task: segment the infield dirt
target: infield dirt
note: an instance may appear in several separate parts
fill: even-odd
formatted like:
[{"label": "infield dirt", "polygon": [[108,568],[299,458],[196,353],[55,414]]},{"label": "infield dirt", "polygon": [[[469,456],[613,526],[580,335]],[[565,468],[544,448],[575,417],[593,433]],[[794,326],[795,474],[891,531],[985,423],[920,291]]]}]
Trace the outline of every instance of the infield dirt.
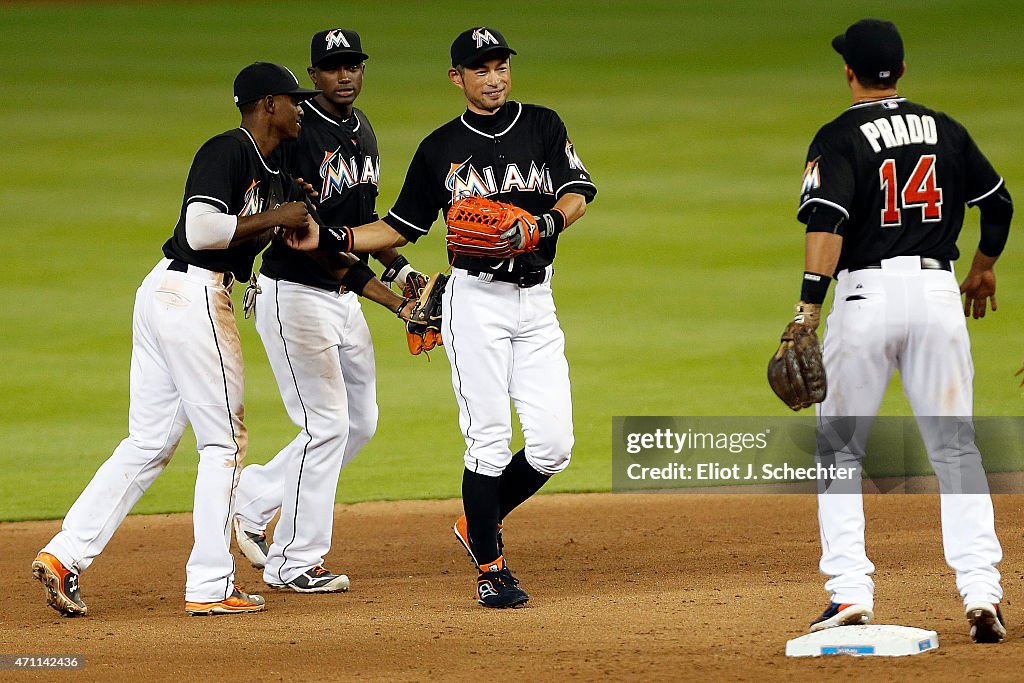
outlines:
[{"label": "infield dirt", "polygon": [[[59,522],[0,523],[0,595],[3,599],[0,654],[85,654],[86,669],[60,675],[73,680],[234,680],[257,681],[356,680],[808,680],[840,675],[866,680],[1021,680],[1023,612],[1014,608],[1023,587],[1024,495],[995,496],[997,526],[1007,559],[1002,564],[1009,638],[998,646],[972,644],[951,573],[943,561],[936,495],[878,495],[866,497],[869,551],[876,565],[876,621],[937,630],[940,650],[907,658],[786,659],[785,642],[802,634],[827,602],[816,567],[819,549],[813,495],[598,494],[540,496],[509,517],[505,529],[508,560],[532,598],[526,609],[487,611],[474,602],[474,570],[449,529],[461,506],[458,500],[360,504],[336,507],[335,538],[327,567],[350,574],[353,589],[347,594],[305,595],[264,590],[261,575],[236,552],[240,586],[267,596],[268,611],[254,615],[190,618],[183,611],[184,566],[192,543],[190,515],[130,516],[97,562],[82,577],[82,594],[90,609],[89,617],[66,620],[46,606],[42,587],[31,578],[29,566],[37,550],[59,529]],[[0,671],[0,680],[24,680],[24,672]]]}]

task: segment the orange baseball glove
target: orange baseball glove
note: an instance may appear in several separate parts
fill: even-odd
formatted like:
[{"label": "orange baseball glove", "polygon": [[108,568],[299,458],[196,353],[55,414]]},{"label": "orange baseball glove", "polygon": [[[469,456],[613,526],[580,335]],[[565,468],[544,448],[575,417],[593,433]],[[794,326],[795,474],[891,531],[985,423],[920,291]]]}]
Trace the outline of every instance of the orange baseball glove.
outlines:
[{"label": "orange baseball glove", "polygon": [[472,196],[454,202],[445,219],[448,227],[447,240],[448,248],[454,253],[472,257],[504,259],[535,250],[541,237],[535,218],[528,212],[511,204],[499,202],[478,196]]}]

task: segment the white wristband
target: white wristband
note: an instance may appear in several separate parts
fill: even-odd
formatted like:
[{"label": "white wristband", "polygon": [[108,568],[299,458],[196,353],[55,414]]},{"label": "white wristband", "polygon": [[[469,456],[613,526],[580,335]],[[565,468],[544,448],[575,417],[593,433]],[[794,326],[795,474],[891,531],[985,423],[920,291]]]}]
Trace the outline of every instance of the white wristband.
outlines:
[{"label": "white wristband", "polygon": [[394,281],[404,288],[407,284],[407,278],[411,273],[416,272],[410,264],[407,264],[401,268],[397,274]]}]

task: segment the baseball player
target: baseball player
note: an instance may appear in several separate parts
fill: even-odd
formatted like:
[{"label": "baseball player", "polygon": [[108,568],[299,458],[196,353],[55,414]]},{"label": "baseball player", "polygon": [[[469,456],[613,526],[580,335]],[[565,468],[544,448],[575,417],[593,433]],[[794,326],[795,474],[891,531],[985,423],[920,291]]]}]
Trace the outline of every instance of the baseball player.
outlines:
[{"label": "baseball player", "polygon": [[[322,559],[331,547],[334,499],[340,471],[372,437],[377,423],[374,354],[369,331],[357,298],[371,282],[390,295],[391,301],[383,304],[395,312],[405,301],[378,282],[362,260],[338,273],[315,264],[309,254],[291,249],[278,236],[264,254],[255,306],[256,326],[265,347],[289,416],[301,430],[297,437],[266,465],[250,465],[243,470],[236,495],[235,535],[240,548],[253,564],[264,568],[264,580],[272,586],[313,593],[347,591],[349,578],[324,569]],[[357,32],[335,27],[312,36],[309,74],[320,95],[304,103],[303,129],[298,139],[284,144],[277,150],[283,167],[293,174],[313,180],[318,193],[317,212],[323,221],[333,224],[358,224],[374,221],[380,163],[376,138],[367,116],[353,105],[361,90],[366,55]],[[393,249],[377,256],[387,262],[384,279],[404,285],[419,274]],[[269,549],[265,529],[279,508],[282,514]]]},{"label": "baseball player", "polygon": [[310,220],[300,186],[267,159],[281,141],[297,137],[303,112],[299,103],[318,92],[302,88],[287,68],[272,63],[255,63],[241,70],[234,82],[234,99],[242,114],[241,126],[209,139],[196,154],[187,179],[180,215],[172,236],[163,246],[164,255],[138,288],[133,319],[133,345],[130,380],[129,434],[96,474],[65,517],[61,531],[44,547],[32,564],[33,575],[45,585],[49,605],[67,616],[85,615],[88,609],[80,596],[78,577],[104,548],[121,522],[168,463],[189,423],[195,432],[199,457],[193,516],[195,542],[186,567],[185,611],[191,615],[226,614],[263,611],[264,598],[244,593],[234,585],[235,565],[230,551],[231,501],[245,454],[248,436],[243,421],[243,358],[230,293],[236,278],[249,279],[255,256],[265,247],[276,226],[295,229]]},{"label": "baseball player", "polygon": [[[443,299],[442,337],[451,366],[460,424],[467,445],[462,489],[465,515],[455,522],[454,532],[478,566],[477,599],[482,606],[500,608],[522,605],[529,599],[505,563],[499,530],[504,517],[568,465],[573,443],[570,386],[563,336],[556,316],[551,287],[552,266],[560,233],[582,216],[597,190],[574,148],[558,115],[550,109],[508,100],[511,87],[511,55],[515,54],[499,31],[483,26],[466,30],[452,42],[449,80],[463,92],[468,110],[424,138],[414,156],[398,200],[385,218],[361,227],[289,232],[288,239],[296,248],[367,251],[402,245],[426,235],[439,213],[464,196],[479,195],[511,203],[534,214],[544,235],[537,250],[516,258],[502,260],[456,256]],[[510,399],[519,414],[526,447],[512,455]]]},{"label": "baseball player", "polygon": [[[994,265],[1006,242],[1012,214],[1012,202],[1004,183],[961,124],[950,117],[899,96],[896,83],[905,71],[903,41],[893,23],[868,18],[852,25],[831,44],[843,57],[853,105],[817,132],[808,152],[798,217],[806,226],[806,270],[795,322],[814,328],[832,276],[838,282],[823,344],[823,358],[829,387],[819,409],[818,457],[840,464],[860,462],[872,417],[859,417],[853,437],[840,447],[830,443],[826,432],[842,416],[875,416],[893,371],[898,369],[936,474],[953,467],[959,472],[980,472],[981,484],[969,492],[941,493],[941,521],[946,561],[954,570],[975,642],[998,642],[1006,635],[1000,607],[1002,592],[997,566],[1002,554],[994,529],[994,515],[971,425],[973,369],[964,315],[985,316],[988,299],[996,310]],[[863,506],[858,477],[855,490],[839,496],[829,488],[818,495],[822,556],[820,564],[832,602],[810,630],[867,622],[873,617],[873,565],[865,554]],[[969,271],[958,288],[952,265],[959,255],[956,244],[967,204],[981,209],[981,238]],[[944,435],[940,426],[958,420],[963,425],[955,439]]]}]

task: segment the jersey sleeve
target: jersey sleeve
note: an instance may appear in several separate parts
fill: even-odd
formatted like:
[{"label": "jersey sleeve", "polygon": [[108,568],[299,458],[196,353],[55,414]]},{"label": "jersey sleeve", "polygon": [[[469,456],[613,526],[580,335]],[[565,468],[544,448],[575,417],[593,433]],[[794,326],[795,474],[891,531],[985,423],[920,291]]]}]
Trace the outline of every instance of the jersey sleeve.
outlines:
[{"label": "jersey sleeve", "polygon": [[551,112],[547,161],[556,198],[570,192],[583,195],[588,203],[596,196],[597,188],[575,149],[564,124],[555,112]]},{"label": "jersey sleeve", "polygon": [[431,190],[431,172],[427,159],[424,140],[419,147],[410,163],[404,183],[397,200],[389,212],[384,216],[383,221],[412,243],[426,234],[437,217],[442,205]]},{"label": "jersey sleeve", "polygon": [[243,167],[242,150],[238,141],[226,136],[218,136],[206,142],[195,155],[189,175],[185,195],[185,205],[196,201],[203,202],[217,207],[227,213],[233,213],[232,208],[240,199],[237,195],[240,177]]},{"label": "jersey sleeve", "polygon": [[806,223],[811,209],[816,205],[823,205],[838,210],[846,219],[850,219],[850,208],[853,202],[855,191],[854,161],[851,157],[851,152],[844,149],[840,141],[832,139],[824,128],[816,137],[809,148],[801,186],[800,203],[797,216],[799,221]]},{"label": "jersey sleeve", "polygon": [[965,197],[968,206],[973,206],[994,193],[1003,185],[1003,180],[995,170],[989,161],[980,150],[965,129],[964,153],[966,184]]}]

